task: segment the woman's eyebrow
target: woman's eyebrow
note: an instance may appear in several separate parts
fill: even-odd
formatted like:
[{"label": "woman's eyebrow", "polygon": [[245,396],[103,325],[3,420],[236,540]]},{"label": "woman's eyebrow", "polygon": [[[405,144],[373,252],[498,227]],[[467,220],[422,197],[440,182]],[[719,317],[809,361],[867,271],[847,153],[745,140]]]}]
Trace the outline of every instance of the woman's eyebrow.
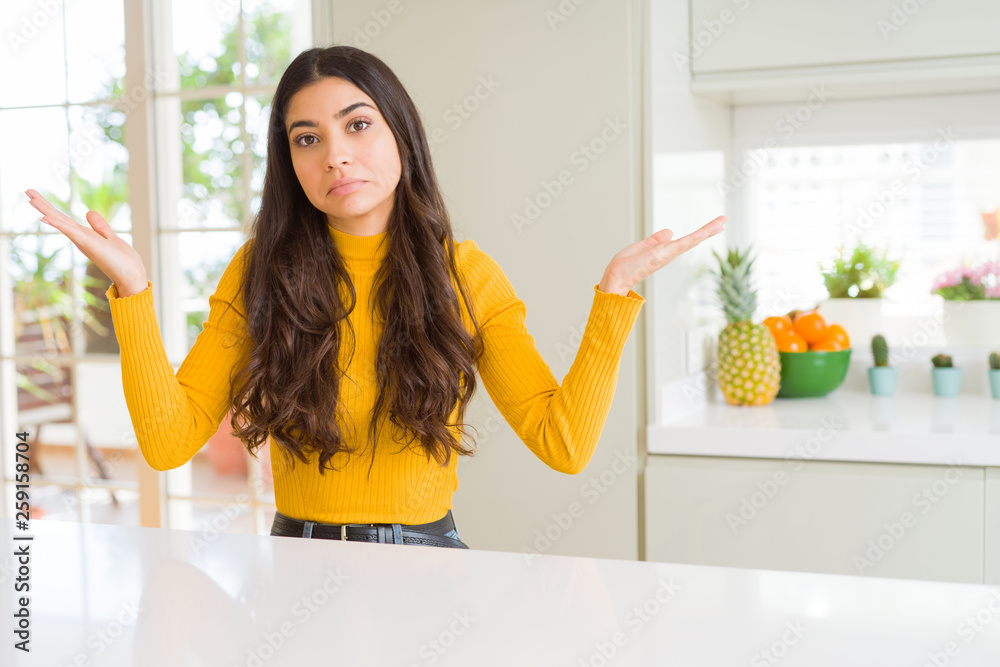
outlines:
[{"label": "woman's eyebrow", "polygon": [[[362,106],[366,106],[370,108],[375,109],[373,106],[363,101],[349,105],[335,115],[335,119],[339,120],[355,109]],[[302,126],[307,127],[317,127],[317,123],[315,121],[307,120],[299,120],[294,122],[289,126],[288,133],[290,133],[295,129]]]}]

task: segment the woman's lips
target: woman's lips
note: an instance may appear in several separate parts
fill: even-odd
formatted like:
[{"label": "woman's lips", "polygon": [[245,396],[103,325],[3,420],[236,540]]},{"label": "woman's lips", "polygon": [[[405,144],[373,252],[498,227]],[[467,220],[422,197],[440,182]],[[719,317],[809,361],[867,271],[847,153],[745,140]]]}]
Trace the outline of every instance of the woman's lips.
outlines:
[{"label": "woman's lips", "polygon": [[358,181],[345,184],[332,189],[329,193],[331,195],[339,196],[351,193],[359,189],[367,183],[364,181]]}]

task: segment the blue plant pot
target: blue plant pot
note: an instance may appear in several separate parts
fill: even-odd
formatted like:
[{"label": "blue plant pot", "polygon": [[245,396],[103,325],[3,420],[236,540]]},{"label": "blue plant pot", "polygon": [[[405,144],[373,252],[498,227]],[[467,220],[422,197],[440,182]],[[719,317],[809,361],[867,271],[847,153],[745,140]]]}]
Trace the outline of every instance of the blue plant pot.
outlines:
[{"label": "blue plant pot", "polygon": [[953,397],[958,395],[960,390],[962,374],[962,369],[957,367],[934,367],[932,370],[932,380],[935,395]]},{"label": "blue plant pot", "polygon": [[989,377],[991,390],[993,399],[997,399],[1000,400],[1000,369],[989,369]]},{"label": "blue plant pot", "polygon": [[895,390],[897,377],[897,368],[893,367],[876,367],[868,368],[868,374],[869,382],[872,394],[886,396],[893,395]]}]

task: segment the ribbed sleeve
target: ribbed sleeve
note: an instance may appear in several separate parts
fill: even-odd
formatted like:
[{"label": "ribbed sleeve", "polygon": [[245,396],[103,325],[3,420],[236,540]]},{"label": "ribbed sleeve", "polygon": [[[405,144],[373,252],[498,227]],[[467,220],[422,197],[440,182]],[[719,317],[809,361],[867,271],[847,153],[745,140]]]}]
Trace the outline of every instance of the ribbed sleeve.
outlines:
[{"label": "ribbed sleeve", "polygon": [[147,463],[156,470],[167,470],[178,467],[190,460],[215,432],[228,411],[229,374],[241,361],[249,349],[245,337],[245,323],[238,287],[242,271],[238,264],[243,255],[244,245],[230,263],[220,280],[217,290],[209,299],[210,314],[193,346],[175,375],[167,356],[155,313],[151,280],[142,292],[121,298],[114,284],[107,291],[115,333],[121,349],[121,365],[124,394],[139,447]]},{"label": "ribbed sleeve", "polygon": [[525,326],[526,307],[497,263],[471,241],[466,241],[464,266],[470,281],[474,284],[485,350],[479,365],[479,373],[493,402],[517,435],[536,456],[555,470],[569,474],[580,473],[591,459],[604,426],[615,390],[622,350],[645,299],[631,289],[627,295],[602,292],[594,285],[594,296],[587,324],[575,359],[560,386]]}]

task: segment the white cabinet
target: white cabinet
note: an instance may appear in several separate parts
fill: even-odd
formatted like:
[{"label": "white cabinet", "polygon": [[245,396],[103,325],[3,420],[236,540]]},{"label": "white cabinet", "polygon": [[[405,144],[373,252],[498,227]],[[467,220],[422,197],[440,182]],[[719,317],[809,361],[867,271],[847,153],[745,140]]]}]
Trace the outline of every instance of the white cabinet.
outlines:
[{"label": "white cabinet", "polygon": [[[999,560],[1000,478],[996,469],[968,466],[891,464],[775,459],[649,455],[646,470],[646,559],[654,561],[974,583],[984,583],[984,539],[992,540],[986,559]],[[984,506],[985,471],[989,469],[994,498]],[[1000,568],[995,562],[989,570],[994,584],[1000,576]],[[984,538],[984,520],[992,521],[991,532]]]},{"label": "white cabinet", "polygon": [[984,530],[985,534],[985,575],[983,583],[990,584],[1000,584],[1000,468],[986,468],[986,493]]},{"label": "white cabinet", "polygon": [[692,0],[691,38],[692,71],[696,73],[827,65],[836,65],[963,56],[1000,54],[1000,3],[993,0],[951,0],[944,2],[925,0],[842,0],[838,2],[804,2],[800,0]]},{"label": "white cabinet", "polygon": [[836,97],[854,97],[996,90],[1000,84],[1000,3],[993,0],[844,0],[840,2],[806,2],[795,0],[692,0],[688,49],[674,51],[674,62],[691,70],[691,89],[733,104],[800,99],[813,86],[830,84]]}]

